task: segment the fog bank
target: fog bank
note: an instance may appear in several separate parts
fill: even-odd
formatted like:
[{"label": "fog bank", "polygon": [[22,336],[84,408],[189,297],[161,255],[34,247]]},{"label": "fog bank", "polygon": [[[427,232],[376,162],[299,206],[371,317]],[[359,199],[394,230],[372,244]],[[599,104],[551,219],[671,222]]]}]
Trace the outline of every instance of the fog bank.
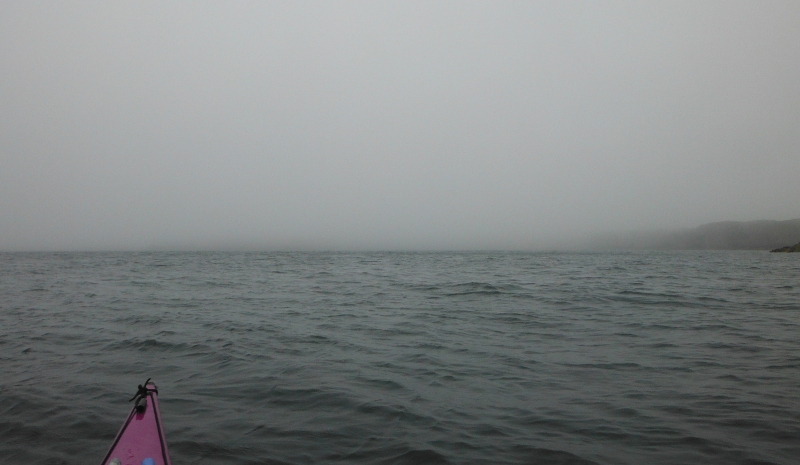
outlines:
[{"label": "fog bank", "polygon": [[800,2],[447,2],[63,2],[2,2],[0,10],[0,158],[0,250],[194,250],[198,249],[319,250],[560,249],[601,231],[687,228],[714,221],[799,218],[800,130]]}]

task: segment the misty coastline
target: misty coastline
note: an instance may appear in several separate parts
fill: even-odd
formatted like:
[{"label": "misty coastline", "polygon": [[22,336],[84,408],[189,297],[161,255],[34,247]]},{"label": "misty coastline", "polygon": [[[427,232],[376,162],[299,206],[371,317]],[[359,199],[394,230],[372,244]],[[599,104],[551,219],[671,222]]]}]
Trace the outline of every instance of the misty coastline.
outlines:
[{"label": "misty coastline", "polygon": [[590,250],[771,250],[798,243],[800,239],[800,218],[782,221],[772,220],[715,222],[688,229],[618,232],[600,234],[591,238],[588,245]]},{"label": "misty coastline", "polygon": [[778,253],[800,253],[800,241],[796,244],[791,246],[786,246],[774,249],[769,252]]}]

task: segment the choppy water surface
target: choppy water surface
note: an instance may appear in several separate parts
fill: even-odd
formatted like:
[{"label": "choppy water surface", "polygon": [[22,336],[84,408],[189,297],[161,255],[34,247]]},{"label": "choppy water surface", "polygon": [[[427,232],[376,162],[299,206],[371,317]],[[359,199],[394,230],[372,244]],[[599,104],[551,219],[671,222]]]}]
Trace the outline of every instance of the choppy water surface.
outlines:
[{"label": "choppy water surface", "polygon": [[174,464],[470,463],[503,464],[792,464],[800,455],[800,256],[757,252],[685,252],[675,253],[565,254],[487,253],[137,253],[1,254],[0,263],[0,462],[22,464],[98,464],[130,407],[127,401],[139,383],[152,376],[159,385],[163,418]]}]

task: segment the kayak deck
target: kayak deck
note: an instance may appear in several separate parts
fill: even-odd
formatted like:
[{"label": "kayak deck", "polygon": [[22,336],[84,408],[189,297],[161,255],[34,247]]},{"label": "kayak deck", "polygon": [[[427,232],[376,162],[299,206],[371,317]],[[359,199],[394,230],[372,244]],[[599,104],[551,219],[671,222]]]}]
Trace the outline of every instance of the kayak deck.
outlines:
[{"label": "kayak deck", "polygon": [[136,402],[102,462],[102,465],[171,465],[166,441],[163,430],[157,396],[157,386],[148,380],[144,386],[140,385],[138,393],[134,398]]}]

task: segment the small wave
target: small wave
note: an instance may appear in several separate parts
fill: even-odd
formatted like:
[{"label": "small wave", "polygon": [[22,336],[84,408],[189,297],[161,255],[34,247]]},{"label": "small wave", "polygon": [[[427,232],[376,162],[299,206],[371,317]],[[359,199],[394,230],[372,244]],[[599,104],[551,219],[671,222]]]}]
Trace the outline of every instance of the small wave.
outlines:
[{"label": "small wave", "polygon": [[511,286],[495,285],[483,282],[468,282],[447,286],[446,288],[449,292],[444,293],[447,296],[474,295],[496,295],[509,292],[517,289],[519,286]]},{"label": "small wave", "polygon": [[446,464],[450,463],[445,456],[431,449],[414,449],[382,461],[378,463],[389,465],[402,465],[407,464],[411,465],[434,464]]},{"label": "small wave", "polygon": [[569,363],[563,365],[568,366],[578,368],[589,368],[607,370],[643,370],[648,368],[636,363],[629,362],[625,363],[601,363],[579,364],[573,364]]},{"label": "small wave", "polygon": [[382,391],[397,391],[405,389],[403,385],[395,381],[386,379],[362,379],[358,380],[364,384],[378,389]]},{"label": "small wave", "polygon": [[517,456],[524,457],[524,463],[547,465],[598,465],[598,463],[568,452],[543,448],[538,448],[527,446],[517,446],[515,451]]},{"label": "small wave", "polygon": [[192,351],[201,354],[208,354],[214,352],[210,346],[201,344],[173,343],[149,338],[147,339],[128,339],[111,343],[106,346],[103,350],[135,351],[146,352],[150,351],[165,352],[183,352]]},{"label": "small wave", "polygon": [[717,342],[710,343],[705,343],[701,345],[710,349],[722,349],[732,351],[751,353],[758,353],[766,350],[765,348],[758,346],[752,345],[723,343]]}]

